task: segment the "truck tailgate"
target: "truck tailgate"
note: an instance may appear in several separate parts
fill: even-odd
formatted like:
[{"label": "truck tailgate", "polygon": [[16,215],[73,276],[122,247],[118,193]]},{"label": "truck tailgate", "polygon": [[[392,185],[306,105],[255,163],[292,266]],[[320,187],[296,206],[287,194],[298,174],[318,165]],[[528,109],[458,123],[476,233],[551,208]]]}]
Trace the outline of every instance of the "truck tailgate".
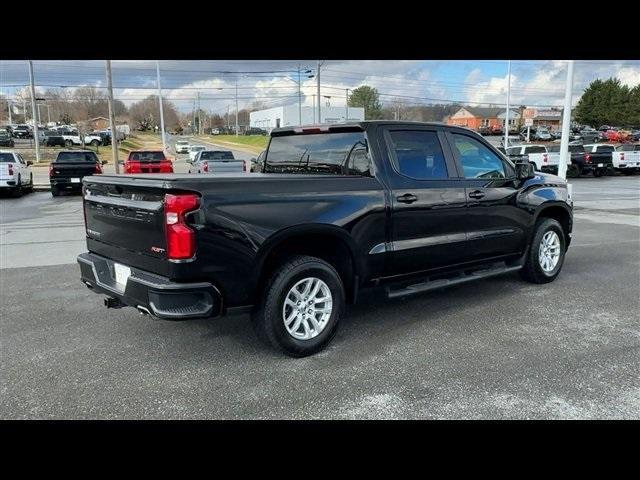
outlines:
[{"label": "truck tailgate", "polygon": [[208,166],[208,173],[240,173],[244,172],[244,160],[229,159],[231,160],[210,160],[207,162]]},{"label": "truck tailgate", "polygon": [[87,243],[89,250],[127,265],[140,268],[153,273],[169,276],[171,271],[166,253],[167,245],[165,228],[164,209],[165,194],[169,192],[170,185],[164,182],[151,180],[146,182],[139,179],[128,179],[124,176],[93,180],[88,177],[84,182],[84,208],[86,224]]}]

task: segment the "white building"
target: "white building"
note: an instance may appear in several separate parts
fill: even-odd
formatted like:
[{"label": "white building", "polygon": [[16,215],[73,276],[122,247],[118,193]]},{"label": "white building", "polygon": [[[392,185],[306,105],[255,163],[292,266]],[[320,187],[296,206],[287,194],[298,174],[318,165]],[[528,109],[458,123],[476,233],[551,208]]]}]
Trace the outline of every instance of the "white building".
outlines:
[{"label": "white building", "polygon": [[[261,128],[269,131],[274,128],[300,125],[299,116],[299,108],[297,104],[277,107],[264,110],[255,111],[250,113],[250,127]],[[321,123],[341,123],[345,122],[346,110],[346,106],[334,107],[321,106]],[[360,107],[349,107],[348,112],[348,121],[360,121],[364,120],[364,108]],[[302,106],[302,125],[314,124],[314,107]]]}]

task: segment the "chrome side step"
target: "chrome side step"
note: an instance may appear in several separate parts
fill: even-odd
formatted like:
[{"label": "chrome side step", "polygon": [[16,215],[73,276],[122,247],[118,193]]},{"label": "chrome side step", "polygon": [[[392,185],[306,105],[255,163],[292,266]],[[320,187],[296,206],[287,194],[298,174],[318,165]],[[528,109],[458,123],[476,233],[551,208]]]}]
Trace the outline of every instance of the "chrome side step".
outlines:
[{"label": "chrome side step", "polygon": [[469,273],[461,273],[450,278],[443,278],[431,280],[427,280],[419,283],[412,284],[403,288],[395,289],[388,287],[386,288],[387,297],[391,299],[443,288],[485,278],[496,276],[520,270],[523,266],[520,264],[507,266],[503,264],[501,266],[478,270],[475,270]]}]

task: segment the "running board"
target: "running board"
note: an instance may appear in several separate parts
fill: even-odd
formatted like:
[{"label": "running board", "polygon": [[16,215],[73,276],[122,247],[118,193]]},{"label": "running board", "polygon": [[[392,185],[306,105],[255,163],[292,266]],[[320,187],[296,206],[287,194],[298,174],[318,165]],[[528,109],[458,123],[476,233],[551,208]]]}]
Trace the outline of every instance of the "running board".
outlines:
[{"label": "running board", "polygon": [[488,269],[476,270],[470,273],[465,274],[463,273],[451,278],[439,279],[413,284],[393,291],[389,286],[386,290],[387,297],[391,299],[415,294],[460,284],[472,281],[500,275],[516,271],[522,269],[522,264],[506,266],[505,265]]}]

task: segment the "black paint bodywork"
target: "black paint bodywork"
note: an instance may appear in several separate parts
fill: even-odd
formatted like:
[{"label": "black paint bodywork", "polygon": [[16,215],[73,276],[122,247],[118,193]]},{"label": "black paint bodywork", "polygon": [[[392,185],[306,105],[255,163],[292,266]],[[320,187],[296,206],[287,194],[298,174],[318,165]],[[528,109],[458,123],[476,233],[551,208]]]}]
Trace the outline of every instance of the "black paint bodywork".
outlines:
[{"label": "black paint bodywork", "polygon": [[[268,261],[285,245],[303,249],[310,240],[343,247],[340,251],[349,255],[351,291],[433,272],[521,257],[527,249],[537,217],[544,211],[564,216],[568,244],[570,240],[572,209],[565,181],[555,176],[536,172],[534,177],[526,179],[465,179],[450,136],[452,132],[473,136],[511,165],[507,159],[480,136],[466,129],[437,124],[377,121],[349,124],[364,131],[373,164],[373,176],[285,174],[192,175],[180,174],[158,174],[88,177],[83,180],[86,189],[119,201],[117,196],[133,199],[146,195],[147,201],[161,204],[164,193],[194,192],[200,195],[200,207],[186,218],[197,233],[197,249],[194,259],[174,263],[150,248],[162,238],[151,239],[161,233],[162,211],[137,217],[134,199],[129,207],[101,206],[85,201],[88,228],[97,231],[96,235],[86,234],[89,252],[166,278],[173,282],[206,282],[215,286],[222,296],[224,309],[254,304],[260,293],[261,274]],[[450,174],[445,180],[415,180],[399,174],[392,164],[384,132],[397,128],[434,130],[438,132]],[[418,199],[410,204],[399,202],[398,196],[412,194]],[[278,129],[275,134],[286,135],[288,129]],[[481,198],[469,197],[472,192],[481,192]]]}]

